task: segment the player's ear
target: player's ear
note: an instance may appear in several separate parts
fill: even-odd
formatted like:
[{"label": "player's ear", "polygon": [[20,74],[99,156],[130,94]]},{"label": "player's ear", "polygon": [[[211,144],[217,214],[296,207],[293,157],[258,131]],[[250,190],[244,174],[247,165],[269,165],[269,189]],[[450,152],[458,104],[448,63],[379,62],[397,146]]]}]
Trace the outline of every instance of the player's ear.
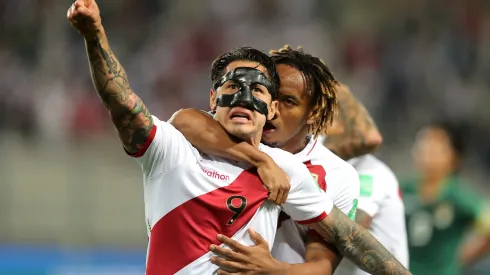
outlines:
[{"label": "player's ear", "polygon": [[216,111],[216,98],[217,94],[215,90],[211,89],[210,92],[210,107],[211,111]]},{"label": "player's ear", "polygon": [[276,100],[272,100],[270,105],[269,108],[268,113],[267,120],[271,120],[273,119],[275,115],[278,110],[278,103],[280,103]]},{"label": "player's ear", "polygon": [[307,125],[311,125],[317,120],[320,115],[319,108],[317,107],[315,107],[310,113],[309,119],[306,122]]}]

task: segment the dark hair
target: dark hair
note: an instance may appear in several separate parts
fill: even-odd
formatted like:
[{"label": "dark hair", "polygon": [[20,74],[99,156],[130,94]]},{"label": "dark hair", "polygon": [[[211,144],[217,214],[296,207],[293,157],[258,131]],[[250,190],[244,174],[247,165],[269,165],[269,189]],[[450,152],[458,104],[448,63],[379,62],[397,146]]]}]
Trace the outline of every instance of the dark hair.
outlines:
[{"label": "dark hair", "polygon": [[310,128],[310,132],[316,137],[321,134],[326,134],[329,127],[337,110],[336,88],[338,84],[330,70],[322,60],[309,54],[304,53],[301,47],[294,51],[289,45],[285,45],[284,47],[278,50],[270,50],[271,59],[277,64],[283,64],[288,65],[298,70],[304,75],[306,84],[305,90],[310,93],[311,99],[311,105],[314,111],[315,121]]},{"label": "dark hair", "polygon": [[212,64],[210,77],[214,88],[214,86],[224,74],[225,69],[228,65],[234,61],[249,61],[256,62],[261,65],[265,67],[267,74],[272,85],[273,91],[269,91],[273,99],[277,98],[278,90],[280,83],[279,77],[276,70],[276,65],[268,55],[261,51],[250,47],[239,47],[221,55],[214,60]]},{"label": "dark hair", "polygon": [[438,129],[443,130],[447,135],[450,141],[450,144],[455,153],[458,158],[462,158],[464,156],[466,149],[466,141],[465,136],[464,125],[450,121],[444,120],[440,120],[429,124],[427,128]]}]

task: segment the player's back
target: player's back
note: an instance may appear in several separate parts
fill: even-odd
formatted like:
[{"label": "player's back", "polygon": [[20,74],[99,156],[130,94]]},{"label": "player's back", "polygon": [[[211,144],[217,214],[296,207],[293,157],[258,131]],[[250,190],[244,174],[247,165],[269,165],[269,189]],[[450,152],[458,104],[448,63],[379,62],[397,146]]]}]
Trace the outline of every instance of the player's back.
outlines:
[{"label": "player's back", "polygon": [[[355,213],[356,201],[359,195],[359,179],[355,170],[352,166],[337,156],[315,139],[311,139],[305,148],[294,156],[304,163],[317,182],[319,187],[326,192],[327,196],[334,202],[334,205],[347,215]],[[308,228],[293,221],[285,213],[281,213],[278,225],[278,229],[272,249],[273,256],[278,260],[290,263],[304,263],[305,243]]]},{"label": "player's back", "polygon": [[[225,234],[246,245],[253,245],[246,231],[251,227],[271,243],[274,239],[280,207],[273,204],[267,200],[268,193],[254,170],[247,170],[247,166],[203,154],[196,149],[172,126],[153,117],[155,125],[147,147],[143,149],[138,161],[142,167],[144,176],[145,213],[149,231],[149,244],[147,260],[147,274],[212,274],[217,268],[208,261],[212,254],[209,250],[209,244],[220,244],[216,238],[218,233]],[[269,154],[291,178],[291,192],[283,208],[298,220],[323,219],[326,215],[325,211],[330,211],[328,202],[316,188],[312,179],[309,183],[303,180],[307,170],[288,153],[262,145],[260,149]],[[302,197],[313,195],[311,204],[305,203]]]},{"label": "player's back", "polygon": [[[408,265],[408,253],[407,236],[404,217],[404,205],[401,196],[398,180],[390,168],[384,163],[372,155],[365,155],[348,161],[350,162],[359,173],[361,185],[361,192],[358,205],[358,208],[373,218],[369,230],[406,268]],[[346,260],[343,260],[336,274],[367,274]]]}]

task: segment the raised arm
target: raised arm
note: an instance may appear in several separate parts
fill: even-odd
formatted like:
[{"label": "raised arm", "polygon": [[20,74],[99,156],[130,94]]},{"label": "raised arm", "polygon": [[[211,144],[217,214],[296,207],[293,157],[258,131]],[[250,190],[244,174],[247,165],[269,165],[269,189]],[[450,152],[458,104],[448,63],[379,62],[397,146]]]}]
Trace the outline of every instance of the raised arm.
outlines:
[{"label": "raised arm", "polygon": [[337,90],[337,95],[339,106],[338,111],[338,115],[334,118],[334,122],[324,143],[324,145],[345,160],[369,153],[375,150],[382,142],[382,137],[373,120],[363,105],[354,97],[349,88],[345,85],[341,84]]},{"label": "raised arm", "polygon": [[99,9],[95,0],[77,0],[69,9],[67,15],[68,19],[72,25],[85,39],[86,48],[93,82],[97,92],[107,110],[109,111],[111,118],[117,130],[120,139],[126,151],[131,154],[136,154],[143,146],[148,137],[153,126],[152,118],[146,107],[141,100],[131,89],[126,72],[110,48],[106,34],[102,25]]}]

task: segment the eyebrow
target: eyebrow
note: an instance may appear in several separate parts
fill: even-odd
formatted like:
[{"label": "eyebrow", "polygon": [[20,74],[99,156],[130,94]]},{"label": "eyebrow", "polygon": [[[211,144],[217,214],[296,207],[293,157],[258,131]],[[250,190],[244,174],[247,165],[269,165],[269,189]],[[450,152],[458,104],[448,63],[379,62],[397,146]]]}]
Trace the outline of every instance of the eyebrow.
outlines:
[{"label": "eyebrow", "polygon": [[292,99],[296,101],[300,101],[300,99],[294,95],[281,94],[280,92],[279,98],[280,97],[284,98],[288,98]]}]

